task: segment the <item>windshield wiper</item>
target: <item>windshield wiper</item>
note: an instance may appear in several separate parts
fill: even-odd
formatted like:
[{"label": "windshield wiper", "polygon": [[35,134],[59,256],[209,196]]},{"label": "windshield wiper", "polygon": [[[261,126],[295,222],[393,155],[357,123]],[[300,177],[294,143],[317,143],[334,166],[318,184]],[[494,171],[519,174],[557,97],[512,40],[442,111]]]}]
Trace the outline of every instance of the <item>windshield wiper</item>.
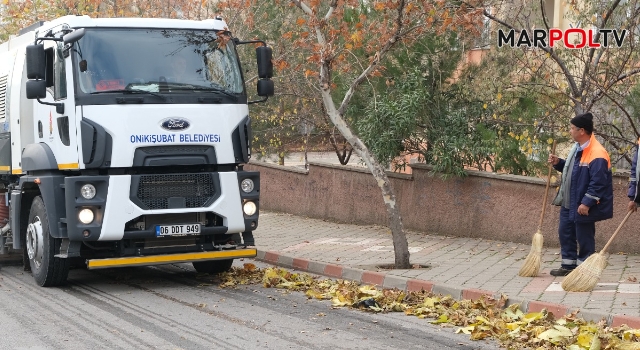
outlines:
[{"label": "windshield wiper", "polygon": [[124,91],[123,89],[124,92],[133,94],[135,93],[144,94],[148,94],[159,97],[160,98],[166,101],[167,98],[164,95],[154,92],[141,89],[127,88]]},{"label": "windshield wiper", "polygon": [[214,87],[198,86],[196,86],[192,85],[192,86],[181,88],[177,88],[173,87],[170,89],[175,90],[179,90],[200,91],[205,91],[209,92],[220,93],[225,95],[233,99],[233,101],[238,101],[238,96],[223,89]]},{"label": "windshield wiper", "polygon": [[147,94],[155,96],[161,98],[161,99],[166,101],[167,98],[159,93],[138,89],[124,88],[126,89],[117,90],[113,90],[97,91],[90,93],[92,95],[108,93],[115,93],[134,94]]}]

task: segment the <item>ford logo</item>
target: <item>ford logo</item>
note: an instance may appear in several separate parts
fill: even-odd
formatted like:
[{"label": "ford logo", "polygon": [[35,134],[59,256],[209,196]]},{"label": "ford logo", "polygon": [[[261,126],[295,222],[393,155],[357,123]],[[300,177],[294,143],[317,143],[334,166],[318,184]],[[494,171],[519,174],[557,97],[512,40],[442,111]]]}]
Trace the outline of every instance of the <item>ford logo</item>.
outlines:
[{"label": "ford logo", "polygon": [[190,126],[190,124],[188,120],[181,118],[173,117],[175,118],[168,118],[161,121],[161,127],[166,130],[171,131],[180,131],[188,129]]}]

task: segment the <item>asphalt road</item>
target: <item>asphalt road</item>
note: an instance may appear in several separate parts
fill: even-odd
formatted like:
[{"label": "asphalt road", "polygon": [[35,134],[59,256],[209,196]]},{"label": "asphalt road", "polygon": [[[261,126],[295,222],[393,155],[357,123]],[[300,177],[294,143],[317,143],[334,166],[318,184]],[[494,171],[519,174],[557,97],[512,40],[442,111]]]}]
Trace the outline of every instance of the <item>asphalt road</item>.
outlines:
[{"label": "asphalt road", "polygon": [[328,301],[309,300],[301,293],[264,288],[260,285],[241,286],[233,289],[220,289],[210,276],[196,274],[189,263],[153,267],[126,268],[91,271],[81,269],[70,271],[68,285],[58,288],[42,288],[36,286],[30,274],[18,266],[4,266],[0,271],[0,324],[1,330],[0,349],[268,349],[499,349],[495,343],[487,341],[470,341],[467,335],[455,334],[453,328],[444,328],[430,324],[425,320],[399,314],[376,314],[346,309],[333,309]]}]

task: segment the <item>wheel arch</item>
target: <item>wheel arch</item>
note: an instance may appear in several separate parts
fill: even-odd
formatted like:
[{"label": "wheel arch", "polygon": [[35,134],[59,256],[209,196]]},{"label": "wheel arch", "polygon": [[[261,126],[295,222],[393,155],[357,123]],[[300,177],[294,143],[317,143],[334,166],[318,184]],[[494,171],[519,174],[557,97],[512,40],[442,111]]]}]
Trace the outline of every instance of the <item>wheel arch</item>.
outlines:
[{"label": "wheel arch", "polygon": [[55,238],[67,238],[67,230],[61,219],[66,218],[65,200],[64,179],[64,175],[43,175],[39,176],[31,175],[25,175],[20,178],[19,185],[16,189],[11,192],[10,222],[13,232],[19,232],[20,240],[14,240],[14,249],[20,249],[24,247],[26,229],[28,224],[29,213],[33,200],[37,196],[42,196],[43,201],[47,212],[47,220],[49,225],[51,236]]},{"label": "wheel arch", "polygon": [[25,243],[25,235],[28,224],[28,218],[33,199],[41,193],[38,187],[35,183],[26,183],[23,187],[23,185],[11,192],[10,209],[10,219],[11,229],[14,233],[13,248],[17,250],[23,248]]},{"label": "wheel arch", "polygon": [[33,144],[26,145],[22,153],[21,163],[23,171],[46,170],[58,170],[58,164],[54,155],[51,149],[47,144],[41,143],[35,143]]}]

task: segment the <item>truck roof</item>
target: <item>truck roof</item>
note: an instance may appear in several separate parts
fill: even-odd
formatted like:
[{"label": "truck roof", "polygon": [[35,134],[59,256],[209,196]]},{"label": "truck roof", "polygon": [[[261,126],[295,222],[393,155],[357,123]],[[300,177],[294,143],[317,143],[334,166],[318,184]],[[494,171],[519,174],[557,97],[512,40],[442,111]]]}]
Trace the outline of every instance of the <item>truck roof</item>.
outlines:
[{"label": "truck roof", "polygon": [[221,17],[217,17],[200,21],[192,20],[157,18],[92,18],[88,16],[75,16],[71,15],[58,18],[44,23],[42,27],[38,28],[40,30],[47,30],[65,24],[72,28],[107,27],[130,28],[160,28],[185,29],[228,30],[226,23]]},{"label": "truck roof", "polygon": [[60,28],[65,25],[71,28],[89,28],[93,27],[112,28],[152,28],[175,29],[217,30],[228,30],[227,24],[221,17],[217,17],[200,21],[192,20],[171,19],[161,18],[92,18],[86,15],[80,16],[68,15],[49,21],[37,23],[26,28],[17,36],[13,36],[7,41],[0,44],[0,52],[5,52],[16,46],[24,45],[34,39],[34,30],[42,33],[54,28]]},{"label": "truck roof", "polygon": [[0,52],[5,52],[16,46],[24,45],[29,42],[33,41],[35,31],[42,33],[55,28],[60,28],[65,25],[71,28],[89,28],[93,27],[100,28],[152,28],[175,29],[228,30],[227,24],[220,16],[199,21],[181,19],[159,18],[94,18],[87,16],[76,16],[70,15],[57,18],[51,21],[34,23],[34,24],[22,30],[18,36],[11,36],[7,42],[0,43]]}]

